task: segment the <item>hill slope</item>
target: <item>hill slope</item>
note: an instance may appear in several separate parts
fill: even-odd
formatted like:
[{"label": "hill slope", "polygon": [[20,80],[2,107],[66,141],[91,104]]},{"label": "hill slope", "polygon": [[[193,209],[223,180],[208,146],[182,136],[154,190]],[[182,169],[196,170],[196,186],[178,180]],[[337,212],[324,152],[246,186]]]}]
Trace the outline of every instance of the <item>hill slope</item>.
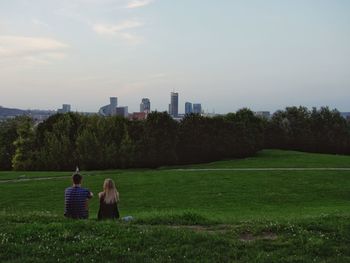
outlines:
[{"label": "hill slope", "polygon": [[122,216],[131,215],[136,219],[131,223],[115,222],[99,222],[95,220],[99,201],[95,198],[90,203],[90,220],[77,222],[63,219],[63,191],[70,183],[70,173],[32,172],[0,172],[0,261],[22,262],[27,261],[58,261],[108,261],[135,262],[143,261],[166,262],[178,261],[253,262],[346,262],[350,260],[350,194],[350,171],[308,170],[269,171],[259,170],[220,170],[224,168],[294,167],[349,167],[349,157],[266,150],[253,158],[181,167],[181,171],[174,167],[155,170],[100,171],[84,173],[84,185],[96,194],[101,191],[104,179],[108,177],[115,180],[121,196],[120,210]]}]

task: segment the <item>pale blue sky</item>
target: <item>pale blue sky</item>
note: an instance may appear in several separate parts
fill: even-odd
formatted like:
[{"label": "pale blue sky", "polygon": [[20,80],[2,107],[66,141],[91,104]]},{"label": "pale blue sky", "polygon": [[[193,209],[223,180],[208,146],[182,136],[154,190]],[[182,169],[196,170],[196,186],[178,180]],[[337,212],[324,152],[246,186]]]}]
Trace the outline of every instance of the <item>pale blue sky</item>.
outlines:
[{"label": "pale blue sky", "polygon": [[254,110],[275,110],[293,105],[318,106],[326,105],[344,111],[350,111],[350,1],[344,0],[154,0],[0,0],[0,105],[10,107],[50,109],[59,108],[62,103],[69,103],[75,111],[97,111],[100,106],[107,104],[110,96],[118,96],[119,104],[129,106],[129,112],[138,111],[142,97],[150,97],[152,109],[167,110],[171,91],[180,92],[180,112],[184,111],[184,101],[201,102],[205,110],[226,113],[246,106]]}]

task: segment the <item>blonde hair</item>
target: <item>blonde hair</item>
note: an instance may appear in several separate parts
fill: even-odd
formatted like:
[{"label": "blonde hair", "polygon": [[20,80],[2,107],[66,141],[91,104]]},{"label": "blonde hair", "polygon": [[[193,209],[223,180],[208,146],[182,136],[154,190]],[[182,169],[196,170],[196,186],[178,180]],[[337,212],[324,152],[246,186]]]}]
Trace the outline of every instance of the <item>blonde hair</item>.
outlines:
[{"label": "blonde hair", "polygon": [[108,178],[109,179],[105,179],[103,186],[103,192],[99,193],[99,197],[104,199],[104,202],[108,204],[110,204],[115,203],[119,201],[119,194],[117,190],[113,180]]}]

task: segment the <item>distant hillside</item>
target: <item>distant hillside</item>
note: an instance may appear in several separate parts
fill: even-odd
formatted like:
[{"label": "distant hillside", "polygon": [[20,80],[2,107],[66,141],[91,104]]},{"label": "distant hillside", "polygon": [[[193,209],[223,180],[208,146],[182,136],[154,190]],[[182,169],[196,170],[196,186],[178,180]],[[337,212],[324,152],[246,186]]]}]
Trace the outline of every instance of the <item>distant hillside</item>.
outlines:
[{"label": "distant hillside", "polygon": [[34,120],[40,122],[46,119],[52,115],[57,113],[55,112],[57,111],[49,110],[36,110],[38,109],[30,110],[25,110],[13,108],[8,108],[0,106],[0,120],[2,120],[14,118],[20,116],[28,116],[32,118]]},{"label": "distant hillside", "polygon": [[28,111],[19,109],[11,108],[7,108],[0,106],[0,116],[16,116],[27,115],[28,113]]},{"label": "distant hillside", "polygon": [[350,118],[350,112],[342,112],[340,113],[342,117],[346,118]]}]

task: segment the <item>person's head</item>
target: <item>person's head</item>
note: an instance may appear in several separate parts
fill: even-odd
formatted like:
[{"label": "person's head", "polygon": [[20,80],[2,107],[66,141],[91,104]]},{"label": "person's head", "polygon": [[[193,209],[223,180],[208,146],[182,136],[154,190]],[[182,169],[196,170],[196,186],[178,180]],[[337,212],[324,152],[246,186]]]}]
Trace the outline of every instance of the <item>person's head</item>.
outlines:
[{"label": "person's head", "polygon": [[75,185],[80,185],[82,181],[82,176],[77,172],[75,172],[72,176],[72,180]]},{"label": "person's head", "polygon": [[104,201],[108,204],[117,202],[118,200],[118,193],[115,184],[113,180],[108,178],[109,179],[105,179],[103,186]]}]

